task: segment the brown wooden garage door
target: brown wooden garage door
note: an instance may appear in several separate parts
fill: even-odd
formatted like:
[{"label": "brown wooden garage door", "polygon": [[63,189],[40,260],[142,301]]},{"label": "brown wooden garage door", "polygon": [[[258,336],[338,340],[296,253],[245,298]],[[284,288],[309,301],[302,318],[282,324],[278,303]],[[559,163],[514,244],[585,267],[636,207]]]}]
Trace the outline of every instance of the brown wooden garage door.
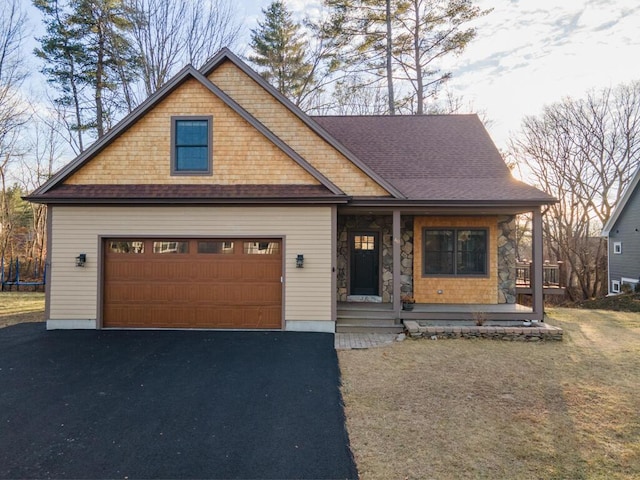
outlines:
[{"label": "brown wooden garage door", "polygon": [[282,325],[282,247],[280,239],[105,239],[104,249],[103,327],[155,328],[222,328],[245,329],[279,329]]}]

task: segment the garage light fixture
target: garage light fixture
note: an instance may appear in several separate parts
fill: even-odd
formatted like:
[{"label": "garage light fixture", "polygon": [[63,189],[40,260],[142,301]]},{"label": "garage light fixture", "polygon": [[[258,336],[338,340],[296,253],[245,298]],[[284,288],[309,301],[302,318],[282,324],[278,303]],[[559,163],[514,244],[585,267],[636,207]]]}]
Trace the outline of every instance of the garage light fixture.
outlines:
[{"label": "garage light fixture", "polygon": [[296,258],[296,267],[299,268],[303,268],[304,264],[304,255],[302,254],[298,254]]},{"label": "garage light fixture", "polygon": [[81,253],[75,260],[76,260],[76,267],[84,267],[84,266],[86,262],[86,255],[85,253]]}]

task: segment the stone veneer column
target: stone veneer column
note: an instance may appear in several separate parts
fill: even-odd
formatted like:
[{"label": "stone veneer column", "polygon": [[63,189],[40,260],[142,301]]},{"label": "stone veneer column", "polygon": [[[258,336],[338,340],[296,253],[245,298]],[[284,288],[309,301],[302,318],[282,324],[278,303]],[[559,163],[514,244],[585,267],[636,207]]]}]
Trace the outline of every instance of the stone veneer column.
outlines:
[{"label": "stone veneer column", "polygon": [[516,231],[515,216],[502,216],[498,218],[498,249],[497,253],[498,257],[498,303],[506,303],[511,304],[516,303],[517,298],[516,293]]}]

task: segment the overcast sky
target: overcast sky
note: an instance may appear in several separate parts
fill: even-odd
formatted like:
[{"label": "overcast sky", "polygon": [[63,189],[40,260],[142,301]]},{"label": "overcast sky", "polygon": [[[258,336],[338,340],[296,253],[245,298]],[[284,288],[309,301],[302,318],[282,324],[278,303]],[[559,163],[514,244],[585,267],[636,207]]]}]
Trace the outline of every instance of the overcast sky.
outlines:
[{"label": "overcast sky", "polygon": [[[483,8],[493,8],[493,12],[477,21],[478,36],[461,56],[449,57],[446,67],[454,73],[448,88],[457,95],[461,95],[476,108],[484,111],[491,122],[489,129],[499,147],[504,148],[510,132],[517,130],[523,116],[540,113],[544,105],[558,101],[567,96],[581,97],[590,89],[606,87],[633,80],[640,80],[640,0],[480,0],[475,3]],[[270,0],[236,0],[239,19],[244,21],[244,46],[248,41],[250,31],[262,15],[261,9],[269,6]],[[299,19],[305,14],[313,15],[318,11],[320,1],[287,0],[287,4]],[[40,20],[39,12],[32,10],[31,21],[35,27]]]}]

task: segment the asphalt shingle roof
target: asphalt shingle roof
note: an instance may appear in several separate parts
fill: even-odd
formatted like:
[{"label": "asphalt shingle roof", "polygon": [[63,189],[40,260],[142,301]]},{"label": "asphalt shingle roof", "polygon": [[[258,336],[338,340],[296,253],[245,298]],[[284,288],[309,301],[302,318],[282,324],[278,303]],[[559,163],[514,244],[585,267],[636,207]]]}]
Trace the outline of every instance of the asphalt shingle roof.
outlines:
[{"label": "asphalt shingle roof", "polygon": [[514,179],[496,147],[477,115],[425,115],[421,116],[318,116],[312,118],[333,137],[380,176],[388,181],[411,200],[458,201],[490,200],[495,201],[528,201],[551,202],[553,197]]}]

